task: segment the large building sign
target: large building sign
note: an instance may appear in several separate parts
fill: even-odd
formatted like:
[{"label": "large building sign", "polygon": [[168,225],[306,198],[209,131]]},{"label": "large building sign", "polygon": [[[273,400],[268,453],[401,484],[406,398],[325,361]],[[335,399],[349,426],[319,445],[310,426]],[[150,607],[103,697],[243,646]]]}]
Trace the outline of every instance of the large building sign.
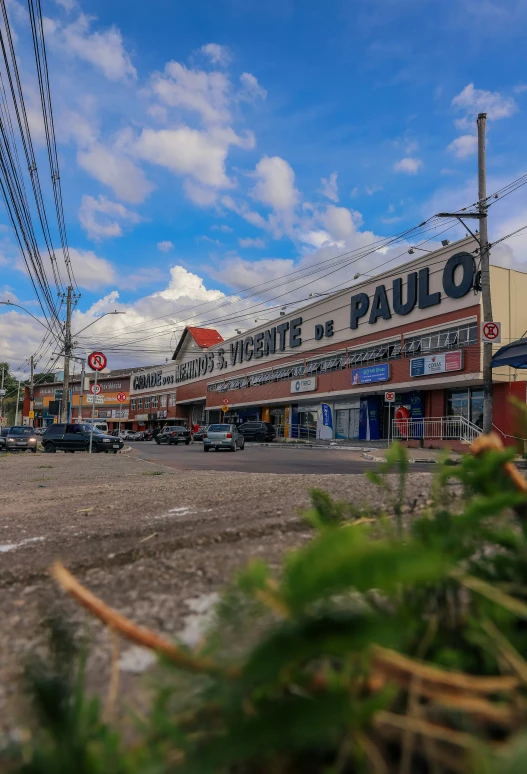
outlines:
[{"label": "large building sign", "polygon": [[463,350],[443,353],[410,359],[410,377],[427,376],[439,373],[463,370]]},{"label": "large building sign", "polygon": [[[352,295],[349,301],[349,322],[337,324],[335,316],[346,312],[340,302],[347,306],[344,295],[335,295],[322,319],[298,317],[280,322],[268,328],[219,345],[192,359],[176,364],[173,381],[176,385],[193,379],[206,378],[212,375],[222,378],[225,372],[270,358],[283,353],[301,353],[303,344],[316,342],[317,347],[330,342],[337,332],[342,340],[346,327],[355,332],[361,325],[361,335],[375,331],[366,328],[380,326],[381,321],[392,321],[394,316],[405,317],[415,310],[424,310],[441,305],[443,299],[461,299],[474,288],[475,266],[474,258],[471,253],[462,251],[451,256],[443,265],[436,267],[435,262],[393,279],[390,286],[381,283],[368,293],[363,291]],[[165,376],[160,372],[133,377],[132,390],[165,386]],[[359,375],[362,384],[366,376]],[[305,310],[304,315],[308,315],[311,310]],[[386,381],[377,378],[370,381]]]}]

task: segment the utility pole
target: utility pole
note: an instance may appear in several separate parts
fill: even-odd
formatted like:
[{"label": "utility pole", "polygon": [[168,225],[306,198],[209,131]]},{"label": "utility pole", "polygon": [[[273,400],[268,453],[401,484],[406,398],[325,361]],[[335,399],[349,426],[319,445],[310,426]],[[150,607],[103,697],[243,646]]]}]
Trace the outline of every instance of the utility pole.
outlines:
[{"label": "utility pole", "polygon": [[5,370],[5,366],[2,366],[1,386],[0,387],[1,392],[0,393],[0,428],[3,424],[3,413],[4,401],[3,392],[4,388]]},{"label": "utility pole", "polygon": [[85,372],[86,359],[82,359],[81,378],[79,398],[78,421],[82,423],[83,396],[84,396]]},{"label": "utility pole", "polygon": [[68,422],[68,407],[69,393],[70,371],[70,360],[72,349],[71,324],[72,301],[73,289],[70,285],[67,289],[66,306],[66,315],[64,345],[64,366],[63,389],[63,397],[61,413],[61,420],[64,424]]},{"label": "utility pole", "polygon": [[30,358],[30,384],[29,388],[30,412],[32,412],[31,417],[32,424],[34,425],[34,358],[33,354]]},{"label": "utility pole", "polygon": [[19,403],[20,395],[20,380],[18,380],[18,387],[16,404],[15,421],[15,426],[18,426]]},{"label": "utility pole", "polygon": [[[493,321],[491,296],[488,235],[487,220],[486,167],[486,113],[480,113],[477,118],[478,138],[478,207],[480,216],[479,227],[481,284],[482,294],[483,315],[484,323]],[[492,355],[492,344],[484,341],[483,346],[483,433],[490,433],[492,429],[492,369],[491,365]]]}]

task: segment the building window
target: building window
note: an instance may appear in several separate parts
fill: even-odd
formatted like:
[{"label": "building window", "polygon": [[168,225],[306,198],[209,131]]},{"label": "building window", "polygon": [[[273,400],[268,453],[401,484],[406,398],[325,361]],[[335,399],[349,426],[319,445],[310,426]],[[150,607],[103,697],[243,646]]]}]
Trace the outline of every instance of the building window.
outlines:
[{"label": "building window", "polygon": [[480,388],[465,388],[467,389],[447,390],[447,416],[461,416],[468,420],[481,429],[483,425],[483,390]]},{"label": "building window", "polygon": [[176,395],[175,393],[171,393],[170,395],[169,393],[169,401],[168,403],[169,407],[175,407],[176,403]]},{"label": "building window", "polygon": [[164,394],[160,396],[160,407],[162,408],[166,408],[167,404],[167,396],[168,395]]},{"label": "building window", "polygon": [[137,407],[138,409],[142,409],[143,407],[143,399],[142,397],[137,399]]},{"label": "building window", "polygon": [[144,400],[144,408],[145,410],[150,408],[150,397],[145,397]]},{"label": "building window", "polygon": [[130,406],[131,410],[135,410],[136,408],[136,399],[134,398],[131,399],[131,404]]},{"label": "building window", "polygon": [[157,409],[158,407],[158,396],[152,396],[151,403],[152,410],[153,409]]},{"label": "building window", "polygon": [[473,322],[471,323],[465,323],[430,333],[421,334],[417,336],[405,337],[405,341],[403,349],[404,354],[411,357],[420,354],[427,354],[438,351],[476,345],[478,340],[477,324]]}]

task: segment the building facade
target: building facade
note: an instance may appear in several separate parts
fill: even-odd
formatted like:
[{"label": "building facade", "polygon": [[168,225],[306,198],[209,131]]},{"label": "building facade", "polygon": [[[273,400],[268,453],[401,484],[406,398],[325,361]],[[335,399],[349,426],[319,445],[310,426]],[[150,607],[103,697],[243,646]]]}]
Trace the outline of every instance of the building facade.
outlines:
[{"label": "building facade", "polygon": [[[476,428],[481,426],[483,406],[480,325],[482,318],[481,294],[478,289],[477,243],[470,237],[340,292],[321,299],[265,325],[214,345],[201,354],[179,347],[174,354],[175,404],[176,414],[190,422],[201,410],[206,422],[260,420],[273,422],[284,437],[318,437],[361,440],[387,438],[395,426],[388,418],[395,416],[422,419],[461,417]],[[502,343],[520,337],[527,328],[527,310],[523,301],[527,287],[527,275],[498,267],[490,267],[494,318],[502,323]],[[507,368],[494,371],[494,422],[505,437],[514,435],[508,399],[513,394],[525,402],[525,376]],[[395,392],[395,403],[389,406],[385,399],[386,391]],[[431,438],[429,445],[441,445],[442,438]]]}]

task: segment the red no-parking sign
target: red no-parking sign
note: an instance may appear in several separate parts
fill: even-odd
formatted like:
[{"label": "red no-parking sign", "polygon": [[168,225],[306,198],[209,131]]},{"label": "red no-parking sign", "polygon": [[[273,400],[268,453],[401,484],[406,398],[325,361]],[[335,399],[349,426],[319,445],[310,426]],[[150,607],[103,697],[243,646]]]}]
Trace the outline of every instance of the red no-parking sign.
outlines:
[{"label": "red no-parking sign", "polygon": [[126,401],[127,398],[126,393],[122,392],[119,392],[116,397],[117,397],[117,401],[121,403]]},{"label": "red no-parking sign", "polygon": [[481,339],[483,342],[496,343],[501,343],[501,322],[481,322]]},{"label": "red no-parking sign", "polygon": [[102,390],[101,386],[100,384],[94,385],[96,384],[92,384],[90,387],[90,391],[92,394],[99,395]]},{"label": "red no-parking sign", "polygon": [[395,401],[395,392],[391,391],[387,391],[386,393],[385,391],[385,402],[390,403]]},{"label": "red no-parking sign", "polygon": [[107,358],[102,352],[96,351],[91,353],[88,357],[87,361],[90,368],[94,371],[102,371],[106,367],[107,363]]}]

